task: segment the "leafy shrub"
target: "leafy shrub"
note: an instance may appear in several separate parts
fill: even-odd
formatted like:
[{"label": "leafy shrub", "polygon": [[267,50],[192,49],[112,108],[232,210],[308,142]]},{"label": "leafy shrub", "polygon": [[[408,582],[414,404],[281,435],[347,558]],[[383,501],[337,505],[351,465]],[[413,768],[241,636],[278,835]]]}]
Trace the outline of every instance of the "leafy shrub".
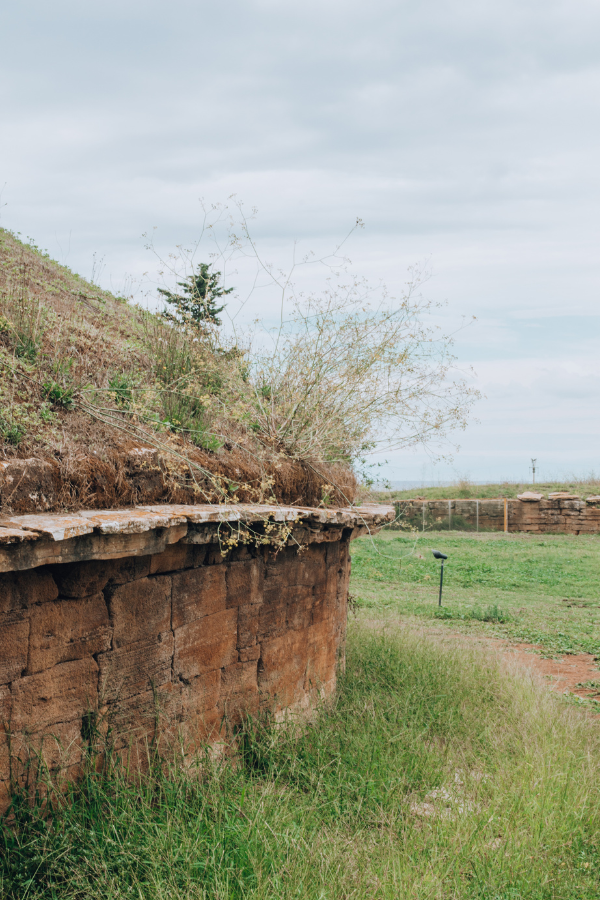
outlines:
[{"label": "leafy shrub", "polygon": [[129,408],[133,399],[133,380],[131,376],[124,372],[120,372],[113,375],[109,380],[109,388],[113,393],[115,401],[119,407]]},{"label": "leafy shrub", "polygon": [[42,386],[43,396],[53,404],[68,410],[73,409],[74,403],[74,388],[62,385],[56,381],[45,381]]},{"label": "leafy shrub", "polygon": [[469,617],[478,621],[504,623],[511,620],[510,614],[503,610],[496,604],[486,606],[483,610],[476,607],[469,612]]},{"label": "leafy shrub", "polygon": [[25,436],[25,430],[23,426],[13,421],[9,418],[5,417],[5,415],[0,413],[0,435],[4,440],[13,445],[17,446],[21,443]]}]

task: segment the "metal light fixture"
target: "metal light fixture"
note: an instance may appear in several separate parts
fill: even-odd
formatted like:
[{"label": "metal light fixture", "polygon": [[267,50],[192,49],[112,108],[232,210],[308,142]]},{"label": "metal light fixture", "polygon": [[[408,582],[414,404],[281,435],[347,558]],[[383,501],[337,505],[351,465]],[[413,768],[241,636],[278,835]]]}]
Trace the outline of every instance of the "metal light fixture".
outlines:
[{"label": "metal light fixture", "polygon": [[442,603],[443,573],[444,575],[444,561],[448,559],[448,556],[444,554],[437,550],[433,550],[432,553],[435,559],[441,560],[440,580],[439,597],[438,606],[441,607]]}]

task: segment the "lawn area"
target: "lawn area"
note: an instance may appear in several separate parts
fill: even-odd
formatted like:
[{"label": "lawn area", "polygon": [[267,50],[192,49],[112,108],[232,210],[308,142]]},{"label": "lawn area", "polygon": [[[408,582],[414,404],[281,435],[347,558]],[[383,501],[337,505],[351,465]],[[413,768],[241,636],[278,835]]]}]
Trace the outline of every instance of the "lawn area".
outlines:
[{"label": "lawn area", "polygon": [[[490,634],[538,644],[550,653],[585,652],[600,656],[600,536],[535,535],[494,533],[429,533],[413,535],[386,530],[373,538],[361,538],[352,545],[352,586],[355,608],[386,614],[399,614],[406,620],[440,618],[454,629]],[[432,548],[448,554],[444,578],[443,609],[438,611],[439,563],[432,556]]]}]

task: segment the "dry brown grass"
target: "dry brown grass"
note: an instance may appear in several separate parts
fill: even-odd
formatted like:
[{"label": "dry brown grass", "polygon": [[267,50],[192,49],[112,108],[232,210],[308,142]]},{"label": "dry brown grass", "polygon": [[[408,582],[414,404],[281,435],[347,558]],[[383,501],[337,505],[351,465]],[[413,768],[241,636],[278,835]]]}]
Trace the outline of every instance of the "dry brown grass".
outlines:
[{"label": "dry brown grass", "polygon": [[[318,459],[295,460],[260,441],[242,422],[228,414],[235,401],[240,367],[235,353],[210,344],[192,345],[173,326],[92,285],[5,230],[0,230],[0,459],[35,458],[50,460],[59,468],[60,488],[53,508],[98,508],[146,502],[267,502],[315,506],[327,502],[345,505],[355,497],[356,481],[348,466],[331,466]],[[128,452],[141,446],[157,451],[149,465],[133,466]]]}]

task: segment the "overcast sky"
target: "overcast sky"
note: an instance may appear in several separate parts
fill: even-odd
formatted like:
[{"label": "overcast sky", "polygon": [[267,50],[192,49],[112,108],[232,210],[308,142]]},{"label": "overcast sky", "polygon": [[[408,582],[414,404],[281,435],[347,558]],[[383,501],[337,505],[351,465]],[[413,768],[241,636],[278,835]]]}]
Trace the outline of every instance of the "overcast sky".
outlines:
[{"label": "overcast sky", "polygon": [[530,457],[537,457],[542,477],[600,472],[599,242],[600,238],[600,4],[591,0],[429,0],[356,2],[327,0],[204,3],[107,0],[97,4],[23,1],[4,5],[0,18],[0,151],[1,225],[33,238],[54,257],[89,278],[94,261],[103,260],[101,283],[117,291],[154,265],[141,235],[152,230],[161,253],[196,236],[202,219],[198,198],[220,203],[234,192],[247,208],[259,207],[254,232],[266,257],[279,262],[295,240],[320,252],[334,245],[359,216],[367,227],[353,235],[348,247],[355,269],[400,291],[409,265],[428,258],[434,275],[425,290],[432,299],[448,300],[443,322],[452,330],[464,315],[477,315],[477,323],[457,335],[460,364],[472,364],[485,395],[452,463],[433,466],[423,453],[394,454],[385,470],[393,480],[468,477],[478,480],[527,478]]}]

